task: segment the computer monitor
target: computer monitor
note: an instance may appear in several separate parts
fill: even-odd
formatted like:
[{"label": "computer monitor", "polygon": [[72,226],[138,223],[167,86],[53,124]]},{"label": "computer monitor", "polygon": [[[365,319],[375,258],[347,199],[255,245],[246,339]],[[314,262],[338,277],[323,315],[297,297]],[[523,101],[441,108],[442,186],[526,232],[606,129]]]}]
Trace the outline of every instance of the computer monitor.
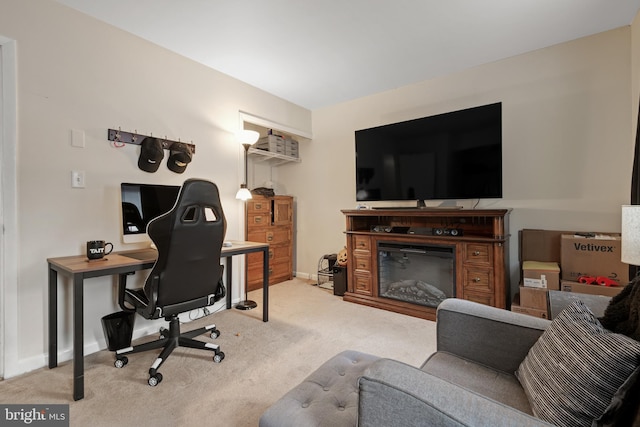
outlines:
[{"label": "computer monitor", "polygon": [[122,239],[124,243],[149,242],[150,239],[146,232],[148,223],[153,219],[171,210],[175,204],[181,187],[179,186],[147,184],[121,183]]}]

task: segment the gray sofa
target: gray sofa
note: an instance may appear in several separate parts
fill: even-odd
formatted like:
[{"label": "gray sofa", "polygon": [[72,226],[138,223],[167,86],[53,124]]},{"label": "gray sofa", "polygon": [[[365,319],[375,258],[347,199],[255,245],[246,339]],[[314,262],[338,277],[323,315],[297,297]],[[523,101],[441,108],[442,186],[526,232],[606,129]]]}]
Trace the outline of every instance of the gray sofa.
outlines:
[{"label": "gray sofa", "polygon": [[343,352],[326,362],[304,381],[271,406],[260,419],[260,427],[307,426],[365,426],[547,426],[551,425],[533,416],[532,407],[515,373],[531,349],[551,323],[550,321],[487,306],[459,299],[448,299],[440,304],[437,311],[437,352],[432,354],[419,369],[400,362],[353,351]]},{"label": "gray sofa", "polygon": [[531,408],[522,387],[514,374],[532,346],[548,326],[550,321],[494,308],[460,299],[449,299],[441,303],[437,312],[437,352],[431,355],[419,369],[388,359],[381,359],[364,372],[359,382],[359,410],[356,425],[363,426],[421,425],[430,426],[544,426],[551,425],[533,417]]}]

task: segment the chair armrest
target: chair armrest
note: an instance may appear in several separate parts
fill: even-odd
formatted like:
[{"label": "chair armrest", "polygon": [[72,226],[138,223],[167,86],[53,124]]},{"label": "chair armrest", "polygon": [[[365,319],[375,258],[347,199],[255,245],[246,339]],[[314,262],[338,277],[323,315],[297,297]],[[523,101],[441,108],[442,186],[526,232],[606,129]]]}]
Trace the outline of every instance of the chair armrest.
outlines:
[{"label": "chair armrest", "polygon": [[121,309],[126,312],[135,312],[135,307],[130,307],[126,305],[125,300],[125,293],[127,285],[127,276],[132,273],[119,273],[118,290],[118,303]]},{"label": "chair armrest", "polygon": [[542,334],[549,324],[549,320],[538,318],[461,299],[451,298],[442,302],[437,309],[437,350],[448,352],[486,366],[513,374],[527,355],[529,350]]},{"label": "chair armrest", "polygon": [[446,381],[403,363],[387,359],[383,359],[373,363],[359,380],[358,427],[399,426],[490,426],[494,427],[507,426],[551,426],[534,417]]}]

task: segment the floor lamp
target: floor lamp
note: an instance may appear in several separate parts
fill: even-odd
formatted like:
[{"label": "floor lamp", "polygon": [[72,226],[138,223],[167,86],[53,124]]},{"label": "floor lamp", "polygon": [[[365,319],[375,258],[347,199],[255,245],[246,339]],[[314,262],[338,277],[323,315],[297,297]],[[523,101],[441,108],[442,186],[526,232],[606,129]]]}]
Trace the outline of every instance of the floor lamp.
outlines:
[{"label": "floor lamp", "polygon": [[[247,163],[248,151],[251,145],[257,141],[259,137],[259,133],[251,130],[241,130],[236,136],[237,140],[241,143],[244,149],[244,181],[241,185],[236,195],[236,199],[242,200],[245,205],[245,219],[246,217],[246,201],[252,198],[251,192],[247,189]],[[241,310],[250,310],[257,307],[257,303],[248,299],[248,288],[245,273],[245,299],[237,304],[234,308]]]}]

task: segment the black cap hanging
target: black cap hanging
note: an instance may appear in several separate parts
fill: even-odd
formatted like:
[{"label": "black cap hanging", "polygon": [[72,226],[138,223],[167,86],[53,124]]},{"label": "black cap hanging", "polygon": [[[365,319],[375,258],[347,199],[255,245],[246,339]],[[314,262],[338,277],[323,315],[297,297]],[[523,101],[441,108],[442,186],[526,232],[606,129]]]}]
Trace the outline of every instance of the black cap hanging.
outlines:
[{"label": "black cap hanging", "polygon": [[141,144],[141,150],[138,162],[138,166],[141,170],[152,173],[157,171],[164,156],[163,146],[160,140],[152,137],[146,137]]},{"label": "black cap hanging", "polygon": [[178,142],[179,143],[173,143],[170,148],[170,155],[167,164],[168,168],[172,171],[176,173],[183,173],[188,165],[192,159],[192,155],[191,148],[187,144]]}]

